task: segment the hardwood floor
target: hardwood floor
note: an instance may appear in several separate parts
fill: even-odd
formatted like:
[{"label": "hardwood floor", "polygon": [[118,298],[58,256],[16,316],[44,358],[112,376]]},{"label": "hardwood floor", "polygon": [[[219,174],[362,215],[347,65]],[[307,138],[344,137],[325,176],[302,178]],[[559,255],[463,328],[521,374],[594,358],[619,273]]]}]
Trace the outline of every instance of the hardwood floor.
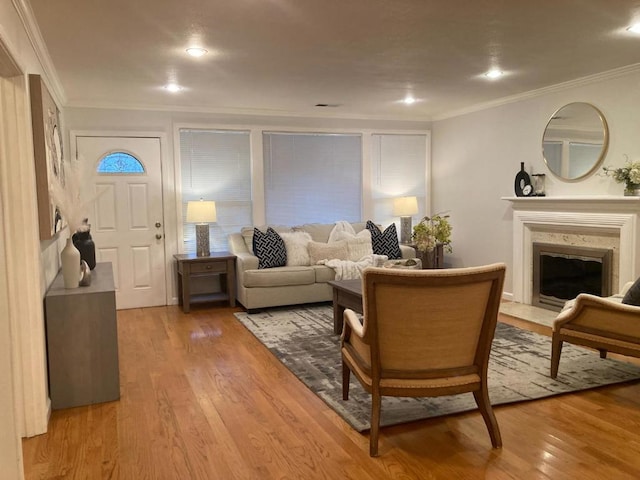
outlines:
[{"label": "hardwood floor", "polygon": [[184,315],[177,306],[118,311],[121,399],[117,402],[53,411],[48,434],[23,440],[25,479],[265,479],[516,479],[640,479],[640,382],[495,408],[505,447],[494,451],[480,414],[472,412],[381,429],[379,458],[368,457],[368,437],[353,430],[290,372],[233,317],[234,308],[196,308]]}]

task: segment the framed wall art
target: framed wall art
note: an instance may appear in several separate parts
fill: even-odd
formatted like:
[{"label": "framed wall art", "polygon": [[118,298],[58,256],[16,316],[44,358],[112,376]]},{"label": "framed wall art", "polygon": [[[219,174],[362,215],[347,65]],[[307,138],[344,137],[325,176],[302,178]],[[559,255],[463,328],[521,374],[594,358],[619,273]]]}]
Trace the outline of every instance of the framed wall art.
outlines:
[{"label": "framed wall art", "polygon": [[47,240],[55,236],[60,230],[62,226],[62,219],[57,207],[52,201],[49,194],[49,185],[53,182],[59,182],[64,186],[65,178],[62,134],[59,109],[39,75],[30,74],[29,79],[34,155],[40,240]]}]

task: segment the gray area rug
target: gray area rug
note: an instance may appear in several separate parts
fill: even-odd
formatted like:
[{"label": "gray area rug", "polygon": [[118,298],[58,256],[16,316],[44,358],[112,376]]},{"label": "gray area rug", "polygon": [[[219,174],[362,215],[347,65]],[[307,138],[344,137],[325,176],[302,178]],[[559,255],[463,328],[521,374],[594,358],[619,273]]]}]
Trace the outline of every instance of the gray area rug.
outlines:
[{"label": "gray area rug", "polygon": [[[268,309],[256,314],[236,313],[238,320],[308,387],[358,431],[370,429],[370,398],[352,374],[349,401],[342,401],[341,378],[341,358],[339,348],[339,336],[333,334],[332,306],[324,304],[316,304],[304,307]],[[490,359],[488,378],[491,403],[496,405],[541,398],[640,378],[640,366],[609,359],[600,359],[598,353],[564,343],[557,380],[549,378],[551,341],[548,337],[500,323],[497,328]],[[455,396],[432,398],[405,398],[383,397],[381,425],[385,426],[476,409],[473,395],[469,393]]]}]

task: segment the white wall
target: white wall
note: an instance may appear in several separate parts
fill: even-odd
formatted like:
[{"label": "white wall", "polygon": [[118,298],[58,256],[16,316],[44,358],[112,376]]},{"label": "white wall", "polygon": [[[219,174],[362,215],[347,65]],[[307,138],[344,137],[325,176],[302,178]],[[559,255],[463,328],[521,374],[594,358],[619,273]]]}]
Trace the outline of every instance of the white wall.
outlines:
[{"label": "white wall", "polygon": [[450,210],[453,227],[453,252],[445,258],[452,266],[468,266],[500,261],[505,262],[508,268],[504,292],[512,292],[512,215],[510,203],[499,199],[504,196],[514,196],[514,178],[523,161],[528,173],[546,173],[546,195],[622,195],[624,186],[607,177],[595,174],[582,181],[567,182],[555,177],[545,166],[541,151],[542,134],[548,121],[557,108],[572,102],[589,102],[602,111],[609,125],[610,141],[609,149],[603,165],[623,166],[625,153],[631,159],[640,159],[640,122],[637,112],[640,108],[640,72],[628,75],[562,90],[477,112],[434,122],[432,128],[432,199],[434,212]]}]

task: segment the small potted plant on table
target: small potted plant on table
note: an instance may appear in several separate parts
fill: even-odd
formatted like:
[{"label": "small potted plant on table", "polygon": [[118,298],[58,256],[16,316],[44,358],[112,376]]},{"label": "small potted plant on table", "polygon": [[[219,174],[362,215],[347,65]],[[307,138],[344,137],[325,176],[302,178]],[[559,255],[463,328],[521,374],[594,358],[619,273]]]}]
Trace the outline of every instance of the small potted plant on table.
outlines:
[{"label": "small potted plant on table", "polygon": [[422,262],[423,268],[443,268],[444,251],[452,252],[451,239],[452,228],[448,219],[450,215],[436,214],[431,217],[425,217],[417,224],[413,228],[413,233],[412,238],[414,242],[418,257]]}]

